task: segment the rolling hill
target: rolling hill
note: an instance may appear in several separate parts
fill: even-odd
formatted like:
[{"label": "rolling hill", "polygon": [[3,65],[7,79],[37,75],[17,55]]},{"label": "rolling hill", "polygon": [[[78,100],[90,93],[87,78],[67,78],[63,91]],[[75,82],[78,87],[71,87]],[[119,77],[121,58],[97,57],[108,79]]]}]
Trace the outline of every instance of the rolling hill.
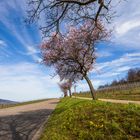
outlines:
[{"label": "rolling hill", "polygon": [[0,99],[0,104],[13,104],[18,103],[13,101],[8,100]]}]

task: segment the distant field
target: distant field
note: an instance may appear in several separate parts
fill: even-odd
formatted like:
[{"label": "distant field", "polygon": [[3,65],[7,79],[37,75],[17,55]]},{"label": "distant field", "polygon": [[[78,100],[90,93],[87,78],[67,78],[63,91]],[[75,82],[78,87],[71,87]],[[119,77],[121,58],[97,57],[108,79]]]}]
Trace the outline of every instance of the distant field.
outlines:
[{"label": "distant field", "polygon": [[[134,88],[127,90],[129,89],[125,90],[119,90],[101,91],[96,93],[97,97],[97,98],[112,99],[128,100],[140,101],[140,87],[136,87],[138,88]],[[83,92],[79,93],[73,94],[74,96],[83,97],[91,97],[91,96],[90,92]]]},{"label": "distant field", "polygon": [[29,104],[40,102],[45,101],[50,99],[40,99],[42,100],[37,100],[24,102],[15,104],[0,104],[0,109],[5,108],[17,106]]},{"label": "distant field", "polygon": [[55,110],[51,116],[48,121],[45,129],[44,132],[41,137],[41,140],[139,140],[140,138],[140,106],[131,104],[127,105],[108,103],[100,101],[93,101],[70,98],[65,98],[60,101]]}]

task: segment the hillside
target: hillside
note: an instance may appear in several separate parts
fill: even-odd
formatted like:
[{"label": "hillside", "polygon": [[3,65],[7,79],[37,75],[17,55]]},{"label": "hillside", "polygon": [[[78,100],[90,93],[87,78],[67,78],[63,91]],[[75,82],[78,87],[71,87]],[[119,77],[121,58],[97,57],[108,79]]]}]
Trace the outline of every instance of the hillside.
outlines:
[{"label": "hillside", "polygon": [[[130,88],[129,86],[129,89],[115,89],[96,91],[96,94],[97,98],[109,99],[113,99],[126,100],[140,101],[140,87]],[[82,97],[90,97],[91,99],[91,95],[89,91],[88,92],[84,92],[76,93],[72,94],[75,96]]]},{"label": "hillside", "polygon": [[134,105],[132,104],[126,105],[109,103],[98,101],[90,101],[86,100],[65,98],[60,101],[52,115],[49,119],[46,125],[46,127],[43,134],[42,135],[41,140],[95,140],[136,140],[140,139],[140,106]]},{"label": "hillside", "polygon": [[12,101],[8,100],[0,99],[0,104],[16,104],[17,102]]}]

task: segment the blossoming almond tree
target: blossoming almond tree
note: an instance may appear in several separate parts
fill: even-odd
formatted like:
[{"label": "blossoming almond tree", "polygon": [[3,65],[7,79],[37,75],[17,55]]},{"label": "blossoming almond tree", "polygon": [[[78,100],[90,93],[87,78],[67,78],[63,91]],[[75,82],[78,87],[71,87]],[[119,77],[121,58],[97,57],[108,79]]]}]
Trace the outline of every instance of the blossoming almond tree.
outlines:
[{"label": "blossoming almond tree", "polygon": [[69,92],[69,96],[72,97],[71,89],[72,87],[72,81],[70,79],[66,81],[66,85]]},{"label": "blossoming almond tree", "polygon": [[91,82],[88,76],[88,73],[92,70],[96,59],[95,48],[96,44],[101,41],[107,38],[108,37],[108,33],[104,27],[100,24],[96,27],[91,30],[91,24],[93,23],[87,23],[82,26],[78,28],[70,28],[70,29],[66,36],[63,37],[58,35],[53,37],[47,41],[43,43],[42,48],[42,52],[44,63],[48,66],[54,66],[55,69],[57,74],[59,75],[61,80],[69,79],[73,82],[84,79],[86,80],[89,86],[91,93],[93,99],[95,99],[95,91]]},{"label": "blossoming almond tree", "polygon": [[60,88],[64,95],[64,97],[67,97],[67,89],[68,91],[66,83],[60,83],[62,84],[58,84]]},{"label": "blossoming almond tree", "polygon": [[64,94],[64,97],[68,96],[67,95],[67,91],[69,91],[69,96],[71,97],[72,96],[71,92],[72,82],[69,80],[68,80],[64,82],[59,84],[59,86],[61,90]]}]

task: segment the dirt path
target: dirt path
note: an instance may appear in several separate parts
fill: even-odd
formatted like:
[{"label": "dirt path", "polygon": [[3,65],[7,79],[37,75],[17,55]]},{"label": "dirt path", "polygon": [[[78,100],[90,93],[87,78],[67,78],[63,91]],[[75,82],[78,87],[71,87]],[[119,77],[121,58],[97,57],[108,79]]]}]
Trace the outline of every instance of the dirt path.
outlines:
[{"label": "dirt path", "polygon": [[56,106],[59,101],[59,99],[52,99],[50,100],[26,105],[8,108],[4,109],[0,109],[0,140],[36,140],[38,137],[40,132],[43,125],[46,121],[49,116],[55,108]]},{"label": "dirt path", "polygon": [[[129,103],[138,104],[140,105],[140,101],[132,101],[126,100],[122,100],[108,99],[99,99],[97,100],[108,102],[116,103],[129,104]],[[92,98],[78,97],[73,96],[73,98],[77,98],[82,99],[92,100]]]}]

